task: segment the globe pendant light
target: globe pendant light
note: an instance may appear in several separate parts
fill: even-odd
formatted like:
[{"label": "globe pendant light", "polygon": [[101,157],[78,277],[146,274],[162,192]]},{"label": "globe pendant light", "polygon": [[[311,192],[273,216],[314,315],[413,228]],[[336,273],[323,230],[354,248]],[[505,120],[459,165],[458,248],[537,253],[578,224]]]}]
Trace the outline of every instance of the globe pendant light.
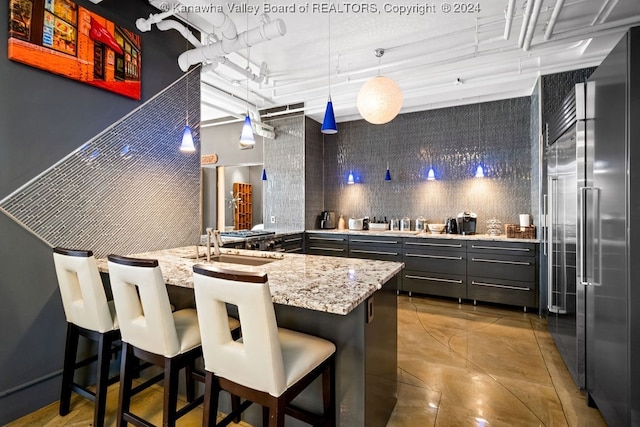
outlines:
[{"label": "globe pendant light", "polygon": [[[401,90],[395,81],[389,78],[382,76],[377,76],[368,80],[361,88],[357,97],[357,108],[362,117],[368,122],[374,124],[382,124],[387,123],[396,117],[402,107],[403,95]],[[384,49],[380,48],[375,50],[376,57],[381,58],[384,53]]]},{"label": "globe pendant light", "polygon": [[326,134],[335,134],[338,132],[337,127],[333,106],[330,93],[331,91],[331,65],[330,61],[331,55],[330,39],[331,41],[330,11],[328,15],[329,23],[329,34],[328,38],[329,42],[328,72],[329,88],[329,96],[321,129],[321,133]]}]

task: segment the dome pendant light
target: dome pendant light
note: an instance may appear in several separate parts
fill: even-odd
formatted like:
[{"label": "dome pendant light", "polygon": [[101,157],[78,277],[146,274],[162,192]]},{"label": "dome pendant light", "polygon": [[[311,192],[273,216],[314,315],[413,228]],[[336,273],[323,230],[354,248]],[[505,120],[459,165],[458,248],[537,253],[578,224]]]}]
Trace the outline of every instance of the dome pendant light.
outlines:
[{"label": "dome pendant light", "polygon": [[[388,123],[396,117],[402,107],[403,95],[401,90],[395,81],[389,78],[382,76],[377,76],[368,80],[361,88],[357,97],[357,108],[362,117],[368,122],[374,124],[381,124]],[[379,48],[375,50],[376,57],[381,58],[386,50]]]},{"label": "dome pendant light", "polygon": [[331,96],[331,43],[330,45],[331,37],[331,24],[330,11],[328,15],[329,25],[328,24],[329,29],[328,44],[329,48],[328,67],[328,81],[329,95],[324,117],[323,122],[321,128],[321,133],[326,134],[335,134],[338,132],[337,127]]}]

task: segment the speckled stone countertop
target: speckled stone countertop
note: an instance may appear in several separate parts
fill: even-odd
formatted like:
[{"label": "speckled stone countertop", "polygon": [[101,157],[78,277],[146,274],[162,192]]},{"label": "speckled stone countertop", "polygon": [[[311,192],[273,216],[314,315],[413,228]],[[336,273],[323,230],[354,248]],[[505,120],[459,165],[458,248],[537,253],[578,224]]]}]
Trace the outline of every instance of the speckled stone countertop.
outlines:
[{"label": "speckled stone countertop", "polygon": [[[221,253],[273,259],[275,261],[259,266],[253,266],[231,263],[212,263],[224,268],[246,271],[265,271],[268,276],[271,294],[274,303],[343,315],[347,314],[378,290],[404,267],[404,263],[361,259],[269,252],[222,248]],[[198,263],[207,264],[205,256],[206,247],[198,247],[200,259],[196,261],[196,246],[192,246],[130,255],[133,257],[158,260],[165,282],[172,285],[193,288],[193,265]],[[101,272],[108,273],[107,260],[103,258],[97,260]]]},{"label": "speckled stone countertop", "polygon": [[383,231],[359,230],[342,230],[334,229],[332,230],[322,229],[316,230],[306,230],[307,233],[329,233],[355,235],[382,236],[407,237],[449,239],[474,240],[499,241],[516,242],[539,243],[539,239],[508,238],[504,235],[495,236],[486,234],[463,235],[457,234],[448,234],[444,233],[436,234],[432,234],[429,232],[403,231],[393,231],[389,230]]}]

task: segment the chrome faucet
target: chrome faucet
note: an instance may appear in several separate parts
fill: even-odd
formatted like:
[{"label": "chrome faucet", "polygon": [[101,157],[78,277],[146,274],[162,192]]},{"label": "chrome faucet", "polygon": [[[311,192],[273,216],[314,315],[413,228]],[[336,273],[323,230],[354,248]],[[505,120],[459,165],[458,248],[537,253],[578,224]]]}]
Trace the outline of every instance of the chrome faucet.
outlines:
[{"label": "chrome faucet", "polygon": [[207,236],[207,261],[211,261],[211,249],[212,237],[213,235],[214,256],[220,256],[220,248],[223,244],[219,230],[215,230],[211,228],[206,228]]}]

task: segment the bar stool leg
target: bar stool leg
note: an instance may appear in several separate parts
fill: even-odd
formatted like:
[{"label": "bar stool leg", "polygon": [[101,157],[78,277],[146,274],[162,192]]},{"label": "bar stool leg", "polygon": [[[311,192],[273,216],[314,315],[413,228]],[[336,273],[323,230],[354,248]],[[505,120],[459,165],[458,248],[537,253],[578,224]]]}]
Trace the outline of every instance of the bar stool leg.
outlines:
[{"label": "bar stool leg", "polygon": [[128,423],[124,420],[124,415],[129,413],[132,387],[132,372],[137,369],[136,359],[133,353],[132,347],[127,342],[122,342],[121,356],[120,383],[120,387],[118,407],[117,418],[117,427],[127,426]]},{"label": "bar stool leg", "polygon": [[165,359],[164,374],[164,387],[165,391],[164,395],[163,420],[163,427],[174,427],[176,422],[176,417],[179,375],[180,371],[176,362],[179,357]]},{"label": "bar stool leg", "polygon": [[203,412],[203,426],[208,427],[215,427],[217,419],[217,411],[219,400],[219,392],[220,392],[217,380],[212,372],[206,371],[205,374],[205,392]]},{"label": "bar stool leg", "polygon": [[94,419],[94,426],[101,427],[104,425],[104,419],[106,408],[107,389],[109,384],[109,363],[111,355],[112,339],[109,333],[105,333],[100,335],[98,342],[98,357],[97,361],[98,365],[97,379],[96,383]]},{"label": "bar stool leg", "polygon": [[62,416],[67,415],[70,411],[70,401],[73,388],[73,383],[75,370],[76,358],[79,336],[79,332],[76,326],[71,323],[67,323],[67,329],[62,380],[59,414]]}]

